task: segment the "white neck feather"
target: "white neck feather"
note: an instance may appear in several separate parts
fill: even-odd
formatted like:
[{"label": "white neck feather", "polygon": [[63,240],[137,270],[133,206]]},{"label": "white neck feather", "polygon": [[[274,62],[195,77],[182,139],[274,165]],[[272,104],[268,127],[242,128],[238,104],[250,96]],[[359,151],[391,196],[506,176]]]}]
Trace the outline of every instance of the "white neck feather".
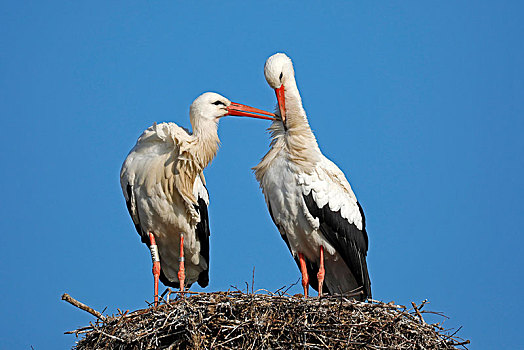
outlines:
[{"label": "white neck feather", "polygon": [[213,160],[216,155],[220,142],[218,135],[218,125],[215,121],[206,120],[201,122],[194,127],[191,144],[192,146],[192,153],[194,156],[194,160],[202,170]]},{"label": "white neck feather", "polygon": [[287,78],[284,84],[285,88],[286,126],[280,120],[274,121],[269,130],[272,136],[271,149],[257,166],[253,168],[255,175],[260,182],[265,173],[273,161],[278,156],[285,155],[289,161],[300,167],[302,171],[309,173],[314,169],[318,161],[320,161],[321,153],[315,137],[310,128],[294,76]]},{"label": "white neck feather", "polygon": [[180,148],[180,153],[177,164],[177,170],[178,174],[175,186],[186,200],[190,203],[187,210],[192,213],[194,211],[192,205],[196,203],[196,199],[193,193],[193,187],[197,176],[201,176],[205,167],[212,161],[216,154],[220,143],[217,130],[217,124],[213,121],[209,121],[200,123],[194,126],[193,133],[188,141],[184,146]]}]

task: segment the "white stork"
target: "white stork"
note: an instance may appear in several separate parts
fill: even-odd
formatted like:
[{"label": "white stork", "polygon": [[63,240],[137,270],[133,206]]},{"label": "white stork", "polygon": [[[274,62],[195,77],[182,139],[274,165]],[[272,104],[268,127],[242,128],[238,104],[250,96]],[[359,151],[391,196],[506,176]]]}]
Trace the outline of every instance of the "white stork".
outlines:
[{"label": "white stork", "polygon": [[362,301],[372,296],[366,261],[368,242],[363,211],[342,171],[331,161],[321,153],[315,137],[310,128],[296,83],[292,62],[285,54],[277,53],[266,61],[264,73],[268,83],[276,92],[280,114],[269,129],[272,137],[271,148],[258,165],[254,167],[255,175],[263,191],[270,214],[302,273],[302,284],[304,288],[304,296],[307,297],[309,284],[322,295],[323,290],[329,294],[337,293],[355,296]]},{"label": "white stork", "polygon": [[144,131],[124,162],[120,173],[121,185],[129,212],[142,241],[150,248],[153,262],[153,271],[155,283],[155,305],[158,305],[158,278],[167,286],[178,287],[183,291],[186,284],[188,288],[195,282],[204,287],[208,285],[209,277],[209,223],[207,206],[209,202],[203,171],[215,156],[219,145],[219,140],[217,131],[219,119],[227,115],[246,116],[274,120],[254,113],[274,116],[274,114],[232,102],[220,95],[208,92],[201,95],[190,106],[190,121],[193,128],[193,134],[173,123],[155,124]]}]

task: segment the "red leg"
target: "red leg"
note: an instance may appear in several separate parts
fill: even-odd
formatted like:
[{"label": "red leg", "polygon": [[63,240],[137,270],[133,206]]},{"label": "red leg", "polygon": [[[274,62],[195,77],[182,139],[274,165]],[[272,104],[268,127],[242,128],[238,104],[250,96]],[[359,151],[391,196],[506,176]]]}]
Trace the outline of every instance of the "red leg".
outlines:
[{"label": "red leg", "polygon": [[151,254],[153,265],[152,272],[154,276],[154,296],[155,306],[158,306],[158,284],[160,272],[160,261],[159,257],[158,250],[154,236],[151,232],[149,232],[150,246]]},{"label": "red leg", "polygon": [[320,265],[319,270],[317,274],[318,284],[318,293],[319,297],[322,296],[322,289],[325,275],[324,262],[324,249],[322,245],[320,247]]},{"label": "red leg", "polygon": [[184,291],[185,272],[184,253],[184,235],[182,232],[180,235],[180,249],[179,262],[179,266],[178,277],[180,285],[180,291]]},{"label": "red leg", "polygon": [[307,298],[308,296],[309,279],[308,275],[305,261],[304,257],[302,253],[298,253],[300,265],[300,267],[302,275],[302,283],[304,290],[304,297]]}]

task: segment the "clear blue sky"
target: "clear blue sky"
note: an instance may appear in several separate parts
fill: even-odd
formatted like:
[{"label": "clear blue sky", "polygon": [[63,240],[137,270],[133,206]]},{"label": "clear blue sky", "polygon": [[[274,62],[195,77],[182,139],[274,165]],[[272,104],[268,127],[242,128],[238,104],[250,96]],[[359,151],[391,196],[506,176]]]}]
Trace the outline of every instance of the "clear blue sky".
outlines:
[{"label": "clear blue sky", "polygon": [[[195,97],[206,91],[216,91],[237,102],[272,110],[276,100],[263,75],[264,60],[275,52],[286,52],[294,61],[297,79],[309,119],[323,152],[344,170],[366,213],[370,243],[368,260],[374,298],[404,304],[429,298],[429,308],[449,315],[446,327],[464,326],[461,335],[472,340],[472,349],[516,348],[522,345],[518,326],[523,312],[522,247],[524,180],[524,7],[521,2],[447,1],[429,4],[418,1],[395,3],[333,1],[313,4],[292,1],[236,2],[200,2],[201,6],[179,2],[3,2],[0,13],[1,211],[2,234],[0,276],[0,349],[51,349],[71,347],[75,339],[62,333],[88,323],[92,317],[59,300],[64,291],[99,310],[143,308],[152,296],[151,262],[146,247],[141,244],[128,215],[119,184],[120,166],[141,132],[154,122],[172,121],[189,128],[188,107]],[[220,121],[221,150],[206,172],[211,201],[211,281],[207,291],[226,290],[232,285],[242,288],[256,266],[256,288],[274,290],[297,281],[300,275],[268,214],[263,198],[251,170],[269,148],[265,121],[230,118]]]}]

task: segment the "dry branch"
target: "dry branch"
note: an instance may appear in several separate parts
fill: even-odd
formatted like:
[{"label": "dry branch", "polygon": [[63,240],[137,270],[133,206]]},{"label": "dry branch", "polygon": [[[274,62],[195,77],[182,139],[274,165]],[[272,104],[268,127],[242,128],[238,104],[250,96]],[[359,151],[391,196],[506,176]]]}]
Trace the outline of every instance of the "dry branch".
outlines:
[{"label": "dry branch", "polygon": [[68,294],[64,293],[61,298],[63,300],[71,304],[76,307],[81,309],[89,313],[102,320],[106,319],[105,318],[101,313],[82,303],[73,298]]}]

